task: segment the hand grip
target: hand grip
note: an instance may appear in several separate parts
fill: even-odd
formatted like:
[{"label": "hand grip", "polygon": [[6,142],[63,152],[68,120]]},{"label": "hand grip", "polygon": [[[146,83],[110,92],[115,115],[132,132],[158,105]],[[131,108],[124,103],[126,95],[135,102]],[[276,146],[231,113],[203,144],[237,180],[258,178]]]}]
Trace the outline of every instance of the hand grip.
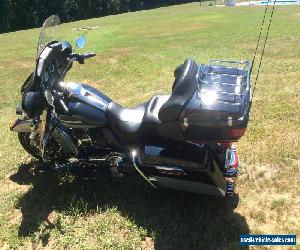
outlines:
[{"label": "hand grip", "polygon": [[96,54],[94,53],[85,53],[87,54],[83,54],[84,59],[86,59],[91,58],[96,56]]}]

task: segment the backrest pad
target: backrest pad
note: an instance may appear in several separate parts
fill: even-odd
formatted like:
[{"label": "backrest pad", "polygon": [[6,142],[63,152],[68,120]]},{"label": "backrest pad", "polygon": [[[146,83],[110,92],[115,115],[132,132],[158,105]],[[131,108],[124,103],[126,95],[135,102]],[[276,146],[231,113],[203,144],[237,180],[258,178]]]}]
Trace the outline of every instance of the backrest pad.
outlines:
[{"label": "backrest pad", "polygon": [[197,88],[197,80],[198,66],[192,59],[188,59],[175,70],[175,77],[178,77],[175,81],[171,97],[167,101],[161,108],[158,115],[161,122],[166,122],[174,121],[178,119],[185,106],[189,100],[194,94]]}]

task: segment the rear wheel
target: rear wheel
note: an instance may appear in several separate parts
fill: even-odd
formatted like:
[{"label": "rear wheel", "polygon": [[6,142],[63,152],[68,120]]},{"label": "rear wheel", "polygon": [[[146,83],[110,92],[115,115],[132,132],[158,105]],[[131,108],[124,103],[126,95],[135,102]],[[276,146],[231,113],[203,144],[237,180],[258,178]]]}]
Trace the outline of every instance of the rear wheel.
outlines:
[{"label": "rear wheel", "polygon": [[38,159],[41,159],[40,151],[39,146],[39,135],[31,132],[19,132],[18,134],[18,138],[20,143],[22,146],[29,154]]}]

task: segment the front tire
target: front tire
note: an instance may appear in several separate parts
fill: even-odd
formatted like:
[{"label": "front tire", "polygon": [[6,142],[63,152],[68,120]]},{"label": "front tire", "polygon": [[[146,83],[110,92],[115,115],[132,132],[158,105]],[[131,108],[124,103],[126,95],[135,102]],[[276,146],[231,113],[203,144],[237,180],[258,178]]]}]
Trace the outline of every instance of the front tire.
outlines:
[{"label": "front tire", "polygon": [[18,138],[20,143],[25,150],[31,155],[36,158],[40,160],[41,158],[40,151],[38,145],[34,145],[38,143],[33,143],[31,137],[30,139],[31,133],[29,132],[19,132],[18,134]]}]

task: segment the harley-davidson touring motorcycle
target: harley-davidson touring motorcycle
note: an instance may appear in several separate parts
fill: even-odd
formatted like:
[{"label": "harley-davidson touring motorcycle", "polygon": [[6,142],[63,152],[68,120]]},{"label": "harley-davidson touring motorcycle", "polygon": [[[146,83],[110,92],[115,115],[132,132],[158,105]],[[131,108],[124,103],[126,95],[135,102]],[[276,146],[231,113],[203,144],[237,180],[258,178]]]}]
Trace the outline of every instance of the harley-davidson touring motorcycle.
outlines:
[{"label": "harley-davidson touring motorcycle", "polygon": [[[251,63],[247,61],[234,61],[212,60],[206,65],[197,63],[189,58],[175,70],[171,95],[155,95],[149,100],[133,108],[123,107],[95,88],[82,83],[64,81],[65,75],[72,68],[74,61],[83,65],[88,58],[95,57],[95,53],[77,54],[69,42],[56,39],[54,30],[60,23],[59,16],[51,16],[45,22],[41,31],[37,49],[36,68],[24,83],[21,89],[22,98],[21,105],[18,104],[16,113],[20,116],[11,127],[11,130],[17,132],[20,143],[27,152],[40,160],[49,168],[57,169],[66,167],[84,178],[96,178],[102,170],[106,170],[116,177],[122,177],[133,172],[139,175],[149,184],[154,187],[162,187],[217,196],[233,195],[235,179],[238,173],[239,161],[234,143],[244,135],[248,123],[251,104],[250,81]],[[83,48],[86,41],[81,35],[76,41],[76,48]]]}]

